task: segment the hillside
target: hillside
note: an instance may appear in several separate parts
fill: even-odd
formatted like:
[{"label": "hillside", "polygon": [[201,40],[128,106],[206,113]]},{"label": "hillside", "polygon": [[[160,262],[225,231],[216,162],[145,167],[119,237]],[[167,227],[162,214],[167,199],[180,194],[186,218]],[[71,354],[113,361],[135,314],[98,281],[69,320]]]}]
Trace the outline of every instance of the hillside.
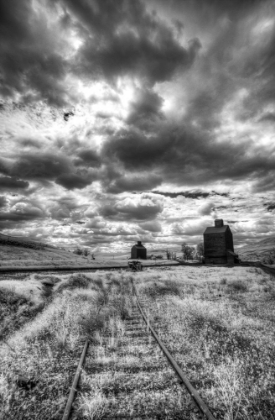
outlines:
[{"label": "hillside", "polygon": [[29,239],[30,238],[14,237],[0,234],[0,266],[12,266],[21,267],[41,265],[45,266],[49,265],[56,266],[64,264],[69,265],[80,265],[91,264],[92,260],[90,256],[86,257],[74,254],[70,251],[41,242],[37,242]]},{"label": "hillside", "polygon": [[[263,259],[267,259],[270,254],[273,255],[273,256],[275,260],[275,238],[274,236],[255,242],[254,244],[250,244],[241,248],[237,250],[236,251],[241,259],[241,260],[246,261],[262,261]],[[268,261],[265,262],[268,263]]]},{"label": "hillside", "polygon": [[[105,266],[116,266],[127,265],[130,254],[130,246],[128,252],[110,253],[95,253],[95,260],[93,260],[91,255],[85,256],[73,253],[74,248],[68,249],[60,248],[41,242],[36,242],[28,239],[14,237],[0,234],[0,267],[18,267],[49,266],[53,267],[64,266],[83,266],[87,265],[95,267],[95,268]],[[158,261],[158,264],[167,263],[166,254],[163,250],[160,252],[150,252],[149,249],[148,255],[152,254],[162,255],[163,259]],[[155,262],[149,259],[143,262],[144,265],[149,265]]]},{"label": "hillside", "polygon": [[0,243],[1,245],[5,245],[18,246],[27,248],[36,249],[55,248],[55,247],[46,243],[41,242],[32,240],[28,238],[18,237],[2,234],[0,232]]}]

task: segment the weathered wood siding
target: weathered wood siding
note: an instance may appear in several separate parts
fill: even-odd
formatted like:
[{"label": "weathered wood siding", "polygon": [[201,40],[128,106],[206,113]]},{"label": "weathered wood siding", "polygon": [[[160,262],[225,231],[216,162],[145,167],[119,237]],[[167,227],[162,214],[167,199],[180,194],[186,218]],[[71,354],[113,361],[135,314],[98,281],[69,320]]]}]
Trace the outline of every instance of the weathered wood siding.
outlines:
[{"label": "weathered wood siding", "polygon": [[233,255],[229,253],[227,255],[227,263],[230,264],[234,265],[235,261],[234,255]]},{"label": "weathered wood siding", "polygon": [[229,250],[233,252],[234,252],[233,240],[233,236],[231,231],[229,228],[226,233],[226,246],[227,250]]},{"label": "weathered wood siding", "polygon": [[147,259],[147,251],[145,247],[140,247],[136,245],[134,245],[131,250],[131,258],[134,259]]},{"label": "weathered wood siding", "polygon": [[227,250],[226,241],[226,237],[225,233],[213,233],[209,234],[205,234],[204,237],[204,253],[205,257],[221,257],[226,256],[226,248]]},{"label": "weathered wood siding", "polygon": [[227,264],[227,257],[205,257],[205,264]]}]

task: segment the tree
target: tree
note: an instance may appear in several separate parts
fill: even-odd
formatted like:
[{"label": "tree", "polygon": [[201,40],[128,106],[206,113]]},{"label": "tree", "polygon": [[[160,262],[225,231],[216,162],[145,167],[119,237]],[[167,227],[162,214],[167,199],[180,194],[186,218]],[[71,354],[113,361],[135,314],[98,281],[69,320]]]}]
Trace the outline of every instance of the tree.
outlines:
[{"label": "tree", "polygon": [[83,251],[78,247],[72,252],[78,255],[82,255]]},{"label": "tree", "polygon": [[183,258],[185,255],[185,250],[187,246],[188,248],[188,246],[186,242],[183,242],[181,248],[182,254],[183,252]]},{"label": "tree", "polygon": [[86,257],[89,255],[89,251],[86,247],[83,251],[83,255]]},{"label": "tree", "polygon": [[193,257],[195,253],[195,249],[194,247],[188,246],[185,251],[186,257],[187,260],[192,259],[193,259]]},{"label": "tree", "polygon": [[204,255],[204,244],[205,243],[201,242],[197,244],[196,249],[196,254],[199,259],[203,259],[202,258]]},{"label": "tree", "polygon": [[183,258],[187,260],[192,258],[195,252],[195,248],[193,247],[188,246],[185,242],[183,243],[182,244],[182,248]]}]

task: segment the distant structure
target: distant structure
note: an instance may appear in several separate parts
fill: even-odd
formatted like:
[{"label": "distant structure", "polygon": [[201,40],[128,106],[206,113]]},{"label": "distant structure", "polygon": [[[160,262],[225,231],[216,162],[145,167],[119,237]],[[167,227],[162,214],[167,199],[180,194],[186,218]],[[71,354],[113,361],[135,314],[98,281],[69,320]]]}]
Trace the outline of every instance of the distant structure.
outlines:
[{"label": "distant structure", "polygon": [[142,245],[141,241],[138,241],[137,244],[132,247],[131,252],[131,259],[147,259],[147,252],[146,248]]},{"label": "distant structure", "polygon": [[238,255],[234,253],[233,238],[232,233],[229,226],[223,224],[223,219],[216,219],[214,227],[207,227],[204,233],[204,262],[207,264],[233,264],[239,262]]}]

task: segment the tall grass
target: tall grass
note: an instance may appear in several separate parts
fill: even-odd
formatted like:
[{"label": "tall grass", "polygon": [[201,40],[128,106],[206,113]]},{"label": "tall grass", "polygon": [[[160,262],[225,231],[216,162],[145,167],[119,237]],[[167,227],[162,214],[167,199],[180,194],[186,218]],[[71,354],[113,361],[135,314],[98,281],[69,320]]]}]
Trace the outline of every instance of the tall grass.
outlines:
[{"label": "tall grass", "polygon": [[[272,299],[274,295],[274,280],[258,269],[235,267],[234,269],[220,268],[206,269],[186,268],[178,270],[178,274],[162,273],[154,283],[141,274],[136,277],[138,290],[150,309],[150,315],[162,338],[178,362],[210,406],[217,417],[229,420],[274,419],[275,404],[271,394],[275,383],[272,377],[275,373],[273,334],[275,318]],[[179,291],[177,295],[170,293],[160,294],[159,289],[169,280],[175,282]]]},{"label": "tall grass", "polygon": [[[85,338],[94,339],[96,333],[100,331],[102,325],[97,318],[96,325],[93,325],[95,317],[102,302],[100,296],[105,294],[100,290],[100,286],[93,282],[91,278],[83,276],[71,276],[66,284],[64,281],[53,295],[52,299],[42,312],[8,339],[7,343],[0,343],[0,418],[6,419],[25,418],[39,420],[37,419],[53,418],[60,410],[60,404],[64,407],[65,400],[75,369],[75,361],[79,358]],[[36,384],[31,391],[25,391],[20,384],[30,382]],[[104,313],[101,309],[100,316]]]}]

